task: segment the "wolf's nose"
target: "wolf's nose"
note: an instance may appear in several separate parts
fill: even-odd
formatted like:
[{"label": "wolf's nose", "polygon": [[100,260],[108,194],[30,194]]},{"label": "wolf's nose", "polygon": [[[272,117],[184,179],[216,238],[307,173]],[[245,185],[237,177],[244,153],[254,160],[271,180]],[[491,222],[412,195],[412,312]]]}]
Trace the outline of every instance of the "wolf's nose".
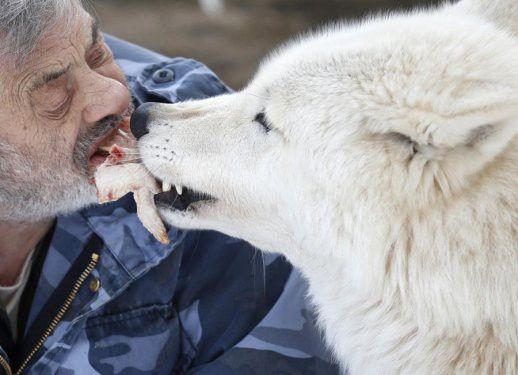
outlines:
[{"label": "wolf's nose", "polygon": [[151,103],[145,103],[137,108],[132,115],[130,123],[130,128],[132,132],[136,139],[138,139],[149,133],[148,126],[148,121],[150,108],[154,105]]}]

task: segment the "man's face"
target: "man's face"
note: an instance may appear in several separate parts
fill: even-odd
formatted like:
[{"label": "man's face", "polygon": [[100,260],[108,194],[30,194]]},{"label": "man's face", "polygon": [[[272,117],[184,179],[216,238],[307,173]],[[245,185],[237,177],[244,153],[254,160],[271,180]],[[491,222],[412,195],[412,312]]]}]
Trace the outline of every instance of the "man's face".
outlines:
[{"label": "man's face", "polygon": [[0,110],[0,220],[34,221],[79,209],[96,201],[95,189],[90,181],[96,166],[105,159],[97,151],[99,145],[114,135],[122,117],[130,114],[130,94],[123,74],[105,43],[96,23],[84,10],[78,6],[70,12],[72,22],[65,28],[66,20],[55,27],[44,37],[34,53],[20,66],[7,64],[0,71],[0,92],[3,104]]}]

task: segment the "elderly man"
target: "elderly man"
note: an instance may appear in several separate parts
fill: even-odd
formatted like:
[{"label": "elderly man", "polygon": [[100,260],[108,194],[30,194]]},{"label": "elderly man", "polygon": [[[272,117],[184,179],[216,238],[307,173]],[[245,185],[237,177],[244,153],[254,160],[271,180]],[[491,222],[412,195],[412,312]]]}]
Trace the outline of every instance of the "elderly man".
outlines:
[{"label": "elderly man", "polygon": [[101,34],[98,25],[76,0],[3,0],[0,4],[0,88],[2,101],[0,120],[0,373],[156,374],[187,373],[205,374],[336,373],[336,368],[329,363],[318,334],[313,326],[314,318],[304,299],[305,287],[299,275],[279,256],[259,256],[249,245],[216,233],[169,231],[170,245],[166,246],[155,241],[139,223],[131,196],[107,206],[96,206],[96,190],[91,182],[92,173],[105,156],[98,146],[114,135],[125,116],[129,116],[134,106],[149,101],[171,102],[220,94],[229,90],[213,73],[197,62],[185,59],[169,59]]}]

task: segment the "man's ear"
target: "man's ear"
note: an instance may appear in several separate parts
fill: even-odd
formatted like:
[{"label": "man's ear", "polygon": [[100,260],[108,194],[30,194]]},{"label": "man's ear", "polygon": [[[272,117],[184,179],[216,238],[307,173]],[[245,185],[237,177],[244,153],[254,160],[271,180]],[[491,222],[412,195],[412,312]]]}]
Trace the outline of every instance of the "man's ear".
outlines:
[{"label": "man's ear", "polygon": [[453,7],[462,12],[474,15],[478,15],[491,22],[499,27],[506,29],[518,37],[518,0],[462,0]]}]

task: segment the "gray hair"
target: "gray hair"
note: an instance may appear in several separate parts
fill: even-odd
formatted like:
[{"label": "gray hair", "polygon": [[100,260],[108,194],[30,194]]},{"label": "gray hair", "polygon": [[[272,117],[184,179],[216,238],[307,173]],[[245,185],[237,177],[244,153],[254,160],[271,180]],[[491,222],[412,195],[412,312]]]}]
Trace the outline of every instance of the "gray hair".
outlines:
[{"label": "gray hair", "polygon": [[70,10],[74,2],[81,4],[82,0],[0,0],[0,57],[8,56],[19,62],[23,61],[35,48],[45,33],[64,17]]}]

